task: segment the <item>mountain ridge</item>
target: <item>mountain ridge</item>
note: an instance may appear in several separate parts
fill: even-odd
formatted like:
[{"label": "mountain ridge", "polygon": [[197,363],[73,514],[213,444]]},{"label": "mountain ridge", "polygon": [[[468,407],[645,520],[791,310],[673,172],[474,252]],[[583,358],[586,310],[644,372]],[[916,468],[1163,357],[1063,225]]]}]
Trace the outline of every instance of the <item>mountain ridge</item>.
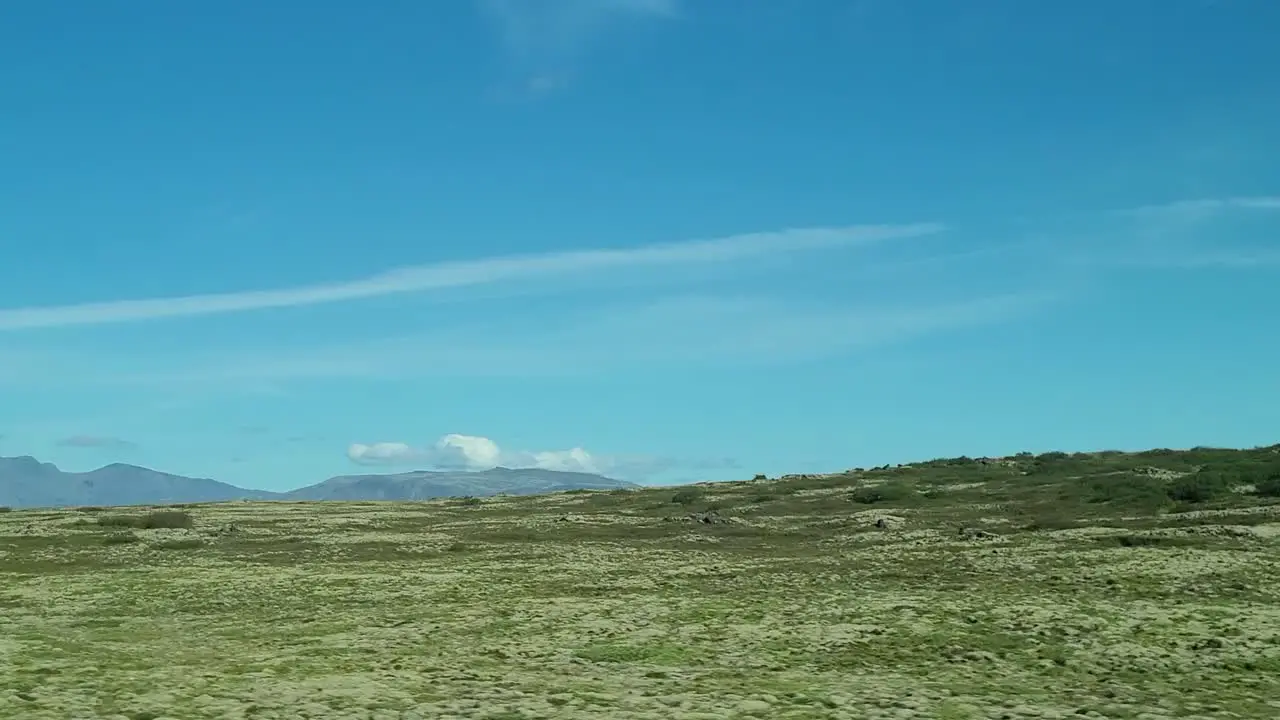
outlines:
[{"label": "mountain ridge", "polygon": [[0,505],[18,508],[43,507],[155,505],[242,500],[420,500],[443,497],[480,496],[502,494],[525,495],[576,489],[609,489],[639,487],[633,483],[589,473],[500,467],[481,471],[419,470],[397,473],[337,475],[309,485],[282,492],[250,489],[208,478],[182,476],[126,463],[112,463],[86,472],[70,472],[30,455],[0,458]]}]

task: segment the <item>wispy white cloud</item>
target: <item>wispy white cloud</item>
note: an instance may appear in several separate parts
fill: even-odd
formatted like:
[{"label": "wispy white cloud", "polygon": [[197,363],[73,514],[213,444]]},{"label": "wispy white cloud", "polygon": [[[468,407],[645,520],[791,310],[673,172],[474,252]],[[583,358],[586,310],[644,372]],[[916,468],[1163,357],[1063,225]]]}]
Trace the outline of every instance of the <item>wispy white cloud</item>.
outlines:
[{"label": "wispy white cloud", "polygon": [[175,297],[111,301],[61,306],[0,309],[0,331],[141,321],[352,301],[395,294],[421,292],[533,279],[549,279],[621,269],[719,263],[764,255],[854,245],[933,234],[943,230],[941,224],[920,224],[798,229],[740,235],[716,239],[660,244],[623,249],[588,250],[502,257],[399,268],[385,273],[348,281],[268,290]]},{"label": "wispy white cloud", "polygon": [[1209,252],[1185,253],[1161,255],[1157,254],[1120,258],[1113,264],[1131,268],[1187,270],[1207,269],[1230,270],[1269,270],[1280,266],[1280,251],[1272,252],[1262,252],[1245,251],[1241,252]]},{"label": "wispy white cloud", "polygon": [[677,0],[478,0],[478,6],[484,16],[494,23],[506,50],[519,58],[532,61],[560,60],[584,51],[595,35],[612,23],[624,20],[670,20],[679,16],[680,4]]},{"label": "wispy white cloud", "polygon": [[96,357],[76,373],[62,365],[56,377],[74,376],[81,383],[130,385],[138,388],[213,387],[257,394],[267,387],[282,393],[290,382],[332,380],[391,380],[421,377],[570,377],[682,367],[765,365],[799,362],[878,347],[932,334],[978,327],[1021,318],[1057,298],[1046,291],[943,300],[927,303],[845,305],[757,296],[684,295],[646,301],[596,304],[576,314],[486,326],[464,324],[417,334],[288,349],[269,346],[211,353],[202,347],[199,356],[156,359]]},{"label": "wispy white cloud", "polygon": [[1132,223],[1121,230],[1138,242],[1150,239],[1166,239],[1180,236],[1214,221],[1220,221],[1233,216],[1264,215],[1280,210],[1280,196],[1247,196],[1239,197],[1190,199],[1121,210],[1113,214]]},{"label": "wispy white cloud", "polygon": [[[1186,201],[1073,218],[1065,223],[1020,223],[1015,232],[1022,238],[1062,224],[1060,233],[1019,244],[970,234],[992,252],[919,251],[928,244],[891,245],[865,263],[848,265],[861,279],[827,293],[792,271],[804,265],[778,262],[782,254],[862,245],[941,232],[941,224],[915,224],[802,229],[628,248],[500,257],[404,268],[346,282],[241,293],[0,310],[0,330],[123,322],[338,302],[388,295],[480,286],[538,291],[609,280],[580,302],[509,306],[506,310],[414,314],[411,332],[387,335],[371,330],[343,334],[299,332],[288,344],[263,335],[245,335],[241,345],[165,349],[158,353],[96,351],[88,345],[49,354],[12,345],[0,354],[0,382],[10,386],[127,385],[140,388],[285,393],[295,381],[429,377],[498,377],[569,376],[675,367],[789,363],[849,353],[924,336],[1015,320],[1067,295],[1077,294],[1106,279],[1106,269],[1280,267],[1280,248],[1254,231],[1268,228],[1280,197],[1259,196]],[[724,267],[792,268],[785,282],[772,270],[766,283],[677,288],[670,280],[675,269]],[[615,280],[626,278],[652,284],[620,294]],[[1250,230],[1255,243],[1243,243],[1222,228]],[[890,282],[878,276],[895,263],[907,263]],[[1017,247],[1017,259],[1000,255]],[[379,320],[378,327],[399,327]]]},{"label": "wispy white cloud", "polygon": [[1099,259],[1108,264],[1131,268],[1172,268],[1185,269],[1208,268],[1245,270],[1280,266],[1280,228],[1266,225],[1280,217],[1280,196],[1240,196],[1236,197],[1194,199],[1122,210],[1113,215],[1125,222],[1105,234],[1106,244],[1098,253]]},{"label": "wispy white cloud", "polygon": [[1280,210],[1280,196],[1243,196],[1223,198],[1204,198],[1176,201],[1168,203],[1143,206],[1121,210],[1121,214],[1140,217],[1204,218],[1223,211],[1234,210]]},{"label": "wispy white cloud", "polygon": [[680,16],[680,3],[676,0],[476,0],[483,15],[492,22],[505,50],[525,77],[524,88],[530,94],[543,94],[565,87],[573,66],[599,35],[613,25],[623,21],[671,20]]}]

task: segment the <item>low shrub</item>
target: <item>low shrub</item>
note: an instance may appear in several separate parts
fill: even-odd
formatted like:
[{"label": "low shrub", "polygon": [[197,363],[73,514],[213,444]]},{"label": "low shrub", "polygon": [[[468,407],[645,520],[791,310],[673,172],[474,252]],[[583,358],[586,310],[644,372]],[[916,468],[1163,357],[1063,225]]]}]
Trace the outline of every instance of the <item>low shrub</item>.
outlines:
[{"label": "low shrub", "polygon": [[135,533],[127,532],[118,532],[105,535],[102,539],[103,545],[115,545],[135,543],[141,540]]},{"label": "low shrub", "polygon": [[1254,494],[1263,497],[1280,497],[1280,472],[1268,478],[1263,479],[1255,483]]},{"label": "low shrub", "polygon": [[1108,504],[1153,510],[1169,503],[1168,482],[1162,479],[1146,475],[1117,475],[1115,476],[1086,478],[1064,488],[1062,500],[1068,500],[1078,489],[1083,491],[1081,499],[1090,504]]},{"label": "low shrub", "polygon": [[703,497],[703,492],[697,488],[688,488],[679,491],[673,495],[671,501],[672,503],[686,506],[694,504]]},{"label": "low shrub", "polygon": [[1181,477],[1169,482],[1167,493],[1171,499],[1178,502],[1196,504],[1209,502],[1229,494],[1232,490],[1233,484],[1232,478],[1225,474],[1204,471]]},{"label": "low shrub", "polygon": [[852,502],[863,504],[874,504],[886,502],[899,502],[907,499],[916,494],[914,488],[903,482],[888,482],[882,484],[855,488],[847,495]]},{"label": "low shrub", "polygon": [[140,515],[117,514],[100,516],[97,520],[97,524],[104,527],[118,527],[138,529],[191,529],[195,523],[189,513],[178,511],[167,510],[165,511],[155,511]]},{"label": "low shrub", "polygon": [[1131,534],[1112,536],[1100,540],[1105,544],[1114,544],[1123,547],[1183,547],[1196,544],[1196,539],[1187,537]]}]

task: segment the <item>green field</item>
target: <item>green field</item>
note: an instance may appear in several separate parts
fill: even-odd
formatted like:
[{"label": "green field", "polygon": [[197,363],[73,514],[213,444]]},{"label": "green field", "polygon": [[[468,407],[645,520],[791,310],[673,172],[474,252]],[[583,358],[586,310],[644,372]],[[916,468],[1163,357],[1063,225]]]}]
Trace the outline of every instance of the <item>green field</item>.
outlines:
[{"label": "green field", "polygon": [[675,488],[409,503],[235,503],[168,508],[31,510],[0,513],[0,718],[68,720],[79,718],[619,718],[1276,718],[1280,709],[1280,447],[1254,450],[1024,455],[992,461],[958,459],[829,475]]}]

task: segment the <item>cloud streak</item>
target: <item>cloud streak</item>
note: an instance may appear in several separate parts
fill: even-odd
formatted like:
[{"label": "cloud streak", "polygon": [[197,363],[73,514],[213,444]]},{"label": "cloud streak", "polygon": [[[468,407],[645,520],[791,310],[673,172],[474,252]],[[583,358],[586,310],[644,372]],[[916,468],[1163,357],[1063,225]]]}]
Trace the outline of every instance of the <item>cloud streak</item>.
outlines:
[{"label": "cloud streak", "polygon": [[848,246],[934,234],[944,230],[938,223],[797,229],[740,235],[715,239],[651,245],[624,249],[603,249],[509,256],[406,267],[355,280],[268,290],[89,303],[72,305],[0,309],[0,331],[129,322],[232,313],[353,301],[396,294],[417,293],[533,279],[544,279],[622,269],[720,263],[766,255]]},{"label": "cloud streak", "polygon": [[[1067,218],[1066,230],[1014,246],[999,239],[1001,228],[959,229],[947,242],[981,241],[981,250],[938,255],[928,241],[892,242],[863,263],[822,265],[793,262],[787,254],[866,245],[939,233],[944,226],[930,223],[799,229],[629,248],[509,256],[404,268],[352,281],[242,293],[0,310],[0,330],[125,322],[354,301],[378,296],[484,286],[500,294],[608,288],[581,300],[478,308],[476,312],[413,312],[411,322],[390,322],[380,313],[369,330],[335,332],[323,324],[300,325],[291,340],[269,333],[208,347],[151,343],[144,353],[133,340],[127,350],[95,345],[55,348],[48,352],[9,347],[0,352],[0,386],[19,387],[118,386],[169,391],[180,387],[195,392],[288,393],[290,383],[335,380],[373,381],[431,377],[572,377],[614,372],[651,372],[665,367],[783,365],[841,355],[933,335],[1013,321],[1112,278],[1111,270],[1184,268],[1259,269],[1280,266],[1268,229],[1280,199],[1266,196],[1195,200]],[[687,279],[727,265],[735,274],[731,283],[674,289],[673,278]],[[744,282],[738,271],[766,273]]]},{"label": "cloud streak", "polygon": [[1178,201],[1170,203],[1137,207],[1121,211],[1122,214],[1141,217],[1169,217],[1198,218],[1229,210],[1261,210],[1280,211],[1280,196],[1243,196],[1223,198],[1207,198]]},{"label": "cloud streak", "polygon": [[652,21],[670,21],[680,16],[680,2],[676,0],[477,0],[477,8],[493,26],[516,72],[522,76],[518,83],[517,96],[541,96],[567,88],[574,67],[595,41],[610,28],[623,22]]},{"label": "cloud streak", "polygon": [[144,388],[202,387],[236,388],[238,392],[255,392],[267,385],[282,393],[286,383],[332,380],[399,380],[420,377],[580,377],[620,371],[649,372],[671,367],[764,366],[808,361],[898,343],[929,335],[991,325],[1024,316],[1058,298],[1052,292],[1007,294],[892,305],[851,305],[750,296],[684,295],[633,303],[623,302],[595,305],[573,316],[481,327],[464,324],[431,332],[289,349],[268,347],[182,359],[170,358],[153,368],[140,367],[137,359],[95,357],[94,366],[73,373],[81,382],[115,384]]},{"label": "cloud streak", "polygon": [[[1269,234],[1257,224],[1273,221],[1280,209],[1280,196],[1241,196],[1222,198],[1196,199],[1128,209],[1117,214],[1129,223],[1118,232],[1118,238],[1097,256],[1108,264],[1131,268],[1248,270],[1273,267],[1280,264],[1280,253],[1275,249],[1274,228]],[[1253,232],[1242,235],[1230,231],[1231,223],[1252,223]]]},{"label": "cloud streak", "polygon": [[675,0],[478,0],[478,6],[484,16],[494,23],[507,51],[521,60],[533,62],[564,59],[582,51],[591,38],[611,22],[626,19],[673,19],[679,15],[679,3]]}]

